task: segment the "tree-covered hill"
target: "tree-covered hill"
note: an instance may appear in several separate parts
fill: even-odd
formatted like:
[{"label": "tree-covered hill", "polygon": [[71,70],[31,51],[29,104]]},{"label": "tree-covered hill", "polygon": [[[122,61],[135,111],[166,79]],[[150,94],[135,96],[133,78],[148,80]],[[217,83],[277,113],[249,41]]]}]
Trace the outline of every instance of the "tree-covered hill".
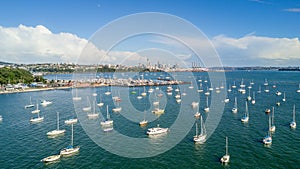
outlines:
[{"label": "tree-covered hill", "polygon": [[12,83],[10,84],[24,83],[28,84],[34,81],[43,81],[43,78],[37,78],[32,75],[29,71],[23,69],[8,67],[2,67],[4,68],[0,68],[0,84],[5,84]]}]

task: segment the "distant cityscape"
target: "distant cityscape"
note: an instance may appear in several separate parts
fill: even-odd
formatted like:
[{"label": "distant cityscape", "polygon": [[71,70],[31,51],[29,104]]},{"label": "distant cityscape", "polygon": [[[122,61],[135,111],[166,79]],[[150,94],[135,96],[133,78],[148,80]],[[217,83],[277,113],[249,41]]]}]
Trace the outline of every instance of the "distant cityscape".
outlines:
[{"label": "distant cityscape", "polygon": [[153,65],[149,62],[145,65],[146,64],[141,64],[134,66],[128,66],[116,64],[106,64],[82,65],[71,63],[48,63],[26,64],[20,64],[12,63],[0,62],[0,68],[7,67],[22,69],[29,71],[35,75],[39,75],[59,73],[88,72],[113,72],[117,71],[124,72],[131,72],[148,71],[152,72],[159,71],[171,72],[178,71],[178,72],[183,71],[197,71],[197,72],[201,71],[205,72],[210,71],[226,71],[243,70],[247,71],[256,70],[262,70],[295,71],[300,71],[300,67],[294,67],[290,66],[286,67],[270,66],[265,67],[263,66],[258,66],[236,67],[229,66],[221,67],[212,67],[208,68],[198,66],[201,64],[192,63],[192,66],[188,68],[182,68],[177,64],[173,65],[167,64],[162,64],[158,63]]}]

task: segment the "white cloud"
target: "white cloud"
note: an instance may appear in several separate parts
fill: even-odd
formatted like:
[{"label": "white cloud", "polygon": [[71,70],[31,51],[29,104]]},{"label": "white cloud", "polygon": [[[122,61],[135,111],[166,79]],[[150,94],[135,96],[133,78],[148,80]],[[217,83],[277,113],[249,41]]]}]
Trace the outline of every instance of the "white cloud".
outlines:
[{"label": "white cloud", "polygon": [[300,12],[300,8],[288,8],[286,9],[283,10],[287,12],[292,12],[299,13]]},{"label": "white cloud", "polygon": [[233,38],[222,35],[213,38],[213,42],[223,61],[227,62],[224,64],[231,64],[226,61],[234,62],[234,58],[241,63],[243,60],[243,65],[251,64],[252,65],[294,65],[300,63],[300,43],[298,38],[275,38],[255,36],[254,35],[246,36],[239,38]]},{"label": "white cloud", "polygon": [[[79,37],[73,34],[69,33],[53,33],[48,29],[41,25],[37,25],[36,27],[32,27],[23,25],[19,25],[18,27],[0,27],[0,60],[3,61],[17,63],[24,63],[63,62],[70,62],[83,64],[100,63],[95,61],[101,57],[105,56],[106,52],[102,50],[98,50],[93,44],[88,44],[88,40]],[[133,52],[121,51],[112,51],[101,61],[112,62],[118,61],[125,56],[130,55],[132,56],[137,55]],[[83,50],[81,49],[86,49],[84,55],[90,55],[83,58],[78,58]]]}]

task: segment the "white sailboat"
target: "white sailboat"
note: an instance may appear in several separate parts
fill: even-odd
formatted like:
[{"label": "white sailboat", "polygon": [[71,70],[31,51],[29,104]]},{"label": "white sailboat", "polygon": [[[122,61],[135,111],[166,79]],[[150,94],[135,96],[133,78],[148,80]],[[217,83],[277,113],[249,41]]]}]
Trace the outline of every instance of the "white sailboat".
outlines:
[{"label": "white sailboat", "polygon": [[78,96],[78,90],[76,86],[75,91],[75,96],[73,97],[73,101],[80,101],[81,99],[82,98]]},{"label": "white sailboat", "polygon": [[82,110],[86,112],[91,110],[91,105],[90,104],[89,97],[87,97],[87,106],[82,109]]},{"label": "white sailboat", "polygon": [[259,95],[261,92],[261,86],[259,84],[259,90],[257,92]]},{"label": "white sailboat", "polygon": [[255,92],[253,92],[253,96],[251,102],[253,104],[257,103],[256,102],[255,97]]},{"label": "white sailboat", "polygon": [[41,105],[45,107],[53,103],[50,101],[42,100],[41,103]]},{"label": "white sailboat", "polygon": [[194,115],[195,118],[199,118],[201,114],[198,110]]},{"label": "white sailboat", "polygon": [[159,104],[159,102],[155,107],[153,111],[151,112],[157,115],[163,114],[164,113],[164,109],[160,109]]},{"label": "white sailboat", "polygon": [[113,121],[114,120],[110,119],[110,117],[108,109],[108,104],[107,106],[107,117],[105,121],[100,122],[101,125],[104,126],[108,126],[113,125]]},{"label": "white sailboat", "polygon": [[55,136],[65,133],[66,130],[62,129],[64,130],[60,130],[59,127],[59,112],[57,112],[57,129],[55,130],[51,130],[53,131],[47,132],[48,137],[49,136]]},{"label": "white sailboat", "polygon": [[30,101],[28,105],[25,105],[25,108],[29,108],[34,107],[34,104],[32,104],[31,98],[30,96]]},{"label": "white sailboat", "polygon": [[247,123],[249,120],[249,115],[247,102],[245,102],[246,107],[244,117],[241,118],[241,120],[243,123]]},{"label": "white sailboat", "polygon": [[31,118],[30,121],[32,123],[38,123],[43,121],[44,119],[44,117],[40,117],[39,115],[39,111],[37,114],[38,114],[38,117],[34,118]]},{"label": "white sailboat", "polygon": [[294,129],[296,128],[295,114],[296,113],[295,110],[295,106],[294,104],[293,111],[293,120],[290,124],[290,127]]},{"label": "white sailboat", "polygon": [[267,85],[264,91],[264,92],[268,93],[270,91]]},{"label": "white sailboat", "polygon": [[220,161],[225,164],[229,162],[230,160],[230,155],[228,153],[228,137],[226,137],[226,145],[225,150],[226,148],[226,154],[222,157]]},{"label": "white sailboat", "polygon": [[87,117],[91,119],[98,118],[99,114],[95,112],[97,111],[96,110],[95,101],[93,103],[93,112],[92,113],[88,113],[87,116]]},{"label": "white sailboat", "polygon": [[271,125],[270,123],[269,130],[271,132],[275,132],[276,128],[275,124],[274,123],[274,115],[275,111],[274,110],[274,106],[272,109],[272,110]]},{"label": "white sailboat", "polygon": [[235,83],[235,81],[234,81],[232,86],[231,87],[235,89],[237,87]]},{"label": "white sailboat", "polygon": [[191,86],[190,84],[189,89],[193,89],[193,87],[194,89],[193,84],[191,80]]},{"label": "white sailboat", "polygon": [[3,118],[0,114],[0,123],[3,119]]},{"label": "white sailboat", "polygon": [[248,101],[251,101],[252,98],[251,97],[250,89],[252,88],[248,88],[249,90],[249,94],[247,98]]},{"label": "white sailboat", "polygon": [[147,94],[145,89],[145,85],[143,88],[144,89],[142,93],[141,92],[141,96],[145,97]]},{"label": "white sailboat", "polygon": [[148,122],[145,118],[145,115],[146,111],[144,111],[144,119],[138,124],[141,126],[145,126],[149,123]]},{"label": "white sailboat", "polygon": [[195,108],[199,106],[199,102],[192,102],[191,105],[194,109]]},{"label": "white sailboat", "polygon": [[282,100],[284,103],[286,100],[285,91],[283,94],[284,96]]},{"label": "white sailboat", "polygon": [[36,106],[36,110],[31,111],[32,114],[35,114],[40,112],[39,105],[37,102]]},{"label": "white sailboat", "polygon": [[266,86],[268,86],[268,82],[266,78],[264,84]]},{"label": "white sailboat", "polygon": [[299,84],[299,89],[295,92],[300,93],[300,82]]},{"label": "white sailboat", "polygon": [[62,156],[67,155],[65,156],[71,155],[79,151],[80,147],[79,146],[75,147],[73,147],[73,123],[71,126],[72,130],[71,133],[72,131],[71,136],[71,144],[62,150],[60,151],[60,155],[64,155]]},{"label": "white sailboat", "polygon": [[227,91],[230,92],[232,91],[231,86],[229,84],[228,89]]},{"label": "white sailboat", "polygon": [[199,143],[201,144],[205,142],[206,140],[206,135],[207,137],[206,131],[205,124],[204,124],[202,116],[200,114],[200,125],[201,127],[200,134],[198,134],[198,126],[196,122],[196,135],[195,135],[193,140],[194,140],[195,143]]},{"label": "white sailboat", "polygon": [[205,112],[209,112],[210,109],[208,103],[208,96],[206,96],[206,107],[204,109]]},{"label": "white sailboat", "polygon": [[97,106],[101,107],[105,104],[102,102],[102,98],[100,94],[100,100],[98,104],[97,102]]},{"label": "white sailboat", "polygon": [[41,162],[48,163],[54,162],[60,159],[61,155],[53,155],[46,157],[41,160]]},{"label": "white sailboat", "polygon": [[237,105],[237,97],[235,97],[235,101],[234,106],[232,109],[232,113],[237,113],[238,110]]},{"label": "white sailboat", "polygon": [[72,119],[65,120],[64,123],[69,125],[71,124],[75,124],[79,121],[78,120],[77,118],[70,118]]},{"label": "white sailboat", "polygon": [[263,139],[263,143],[266,145],[271,145],[272,143],[272,137],[270,131],[268,131],[268,133]]}]

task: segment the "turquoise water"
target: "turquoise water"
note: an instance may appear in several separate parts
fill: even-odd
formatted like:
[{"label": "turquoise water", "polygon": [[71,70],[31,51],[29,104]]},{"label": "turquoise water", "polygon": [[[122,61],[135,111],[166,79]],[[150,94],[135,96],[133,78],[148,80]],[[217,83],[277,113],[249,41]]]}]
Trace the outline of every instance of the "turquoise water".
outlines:
[{"label": "turquoise water", "polygon": [[[39,160],[52,154],[56,154],[70,143],[71,127],[64,124],[63,121],[74,116],[75,113],[71,90],[60,90],[0,95],[1,109],[0,114],[4,117],[0,125],[0,168],[298,168],[300,161],[299,157],[300,135],[299,127],[294,130],[290,129],[289,124],[292,119],[292,113],[293,105],[296,104],[296,121],[299,122],[300,98],[300,93],[296,93],[300,79],[300,74],[296,72],[256,71],[237,71],[226,73],[227,86],[235,81],[238,86],[242,78],[247,87],[252,79],[254,84],[250,92],[257,91],[260,84],[262,88],[262,94],[256,94],[256,105],[248,103],[250,116],[249,124],[242,124],[240,120],[244,113],[245,107],[245,100],[248,95],[248,89],[246,94],[241,94],[235,89],[229,93],[230,102],[225,105],[221,121],[214,132],[205,144],[195,145],[192,140],[195,130],[194,126],[190,131],[176,146],[162,154],[147,158],[127,158],[110,153],[96,144],[84,131],[79,122],[74,126],[74,144],[81,146],[80,152],[74,156],[61,158],[58,162],[45,165]],[[145,134],[147,128],[140,128],[137,123],[131,122],[118,113],[111,113],[111,117],[114,121],[114,130],[131,137],[149,139]],[[175,102],[174,96],[167,98],[165,114],[151,122],[148,127],[155,126],[158,122],[165,127],[169,127],[177,119],[180,105]],[[31,114],[31,109],[23,109],[28,102],[30,96],[35,103],[36,99],[44,99],[53,101],[53,104],[46,107],[41,107],[41,115],[45,117],[44,121],[38,124],[30,124],[28,120],[35,115]],[[262,144],[261,140],[267,134],[268,122],[268,117],[264,112],[266,108],[270,108],[275,105],[275,119],[276,131],[273,135],[273,142],[271,146],[267,147]],[[56,111],[60,112],[60,126],[67,130],[65,134],[53,139],[46,136],[47,132],[56,128]],[[111,97],[106,97],[102,94],[109,88],[103,87],[92,89],[80,89],[79,93],[88,93],[92,90],[98,93],[97,100],[102,96],[103,102],[113,108]],[[138,102],[135,95],[128,95],[130,100],[136,109],[150,111],[151,103],[146,100]],[[225,154],[225,136],[229,137],[229,152],[231,159],[229,165],[223,165],[218,161]],[[278,107],[274,104],[283,98],[274,94],[278,90],[286,93],[286,102],[282,102]],[[239,112],[235,114],[231,113],[235,95],[238,99]],[[206,116],[203,111],[205,96],[201,92],[200,112]],[[265,94],[263,84],[266,77],[268,81],[270,92]],[[195,73],[195,78],[208,79],[207,73]],[[111,92],[117,91],[128,90],[124,88],[113,87]],[[105,118],[107,108],[103,107],[99,110]],[[81,104],[86,105],[86,100],[84,96]],[[80,115],[79,120],[84,121],[85,116]],[[194,114],[192,110],[187,109],[189,115]],[[122,105],[122,111],[127,112],[126,107]],[[130,90],[142,91],[143,89],[136,88]],[[147,118],[154,118],[149,112]],[[176,76],[186,76],[183,72]],[[189,84],[182,87],[188,90]],[[207,84],[203,83],[205,90]],[[177,131],[171,130],[173,134]],[[163,91],[167,87],[162,87]],[[275,84],[276,88],[271,87]],[[117,144],[113,142],[112,146]]]}]

